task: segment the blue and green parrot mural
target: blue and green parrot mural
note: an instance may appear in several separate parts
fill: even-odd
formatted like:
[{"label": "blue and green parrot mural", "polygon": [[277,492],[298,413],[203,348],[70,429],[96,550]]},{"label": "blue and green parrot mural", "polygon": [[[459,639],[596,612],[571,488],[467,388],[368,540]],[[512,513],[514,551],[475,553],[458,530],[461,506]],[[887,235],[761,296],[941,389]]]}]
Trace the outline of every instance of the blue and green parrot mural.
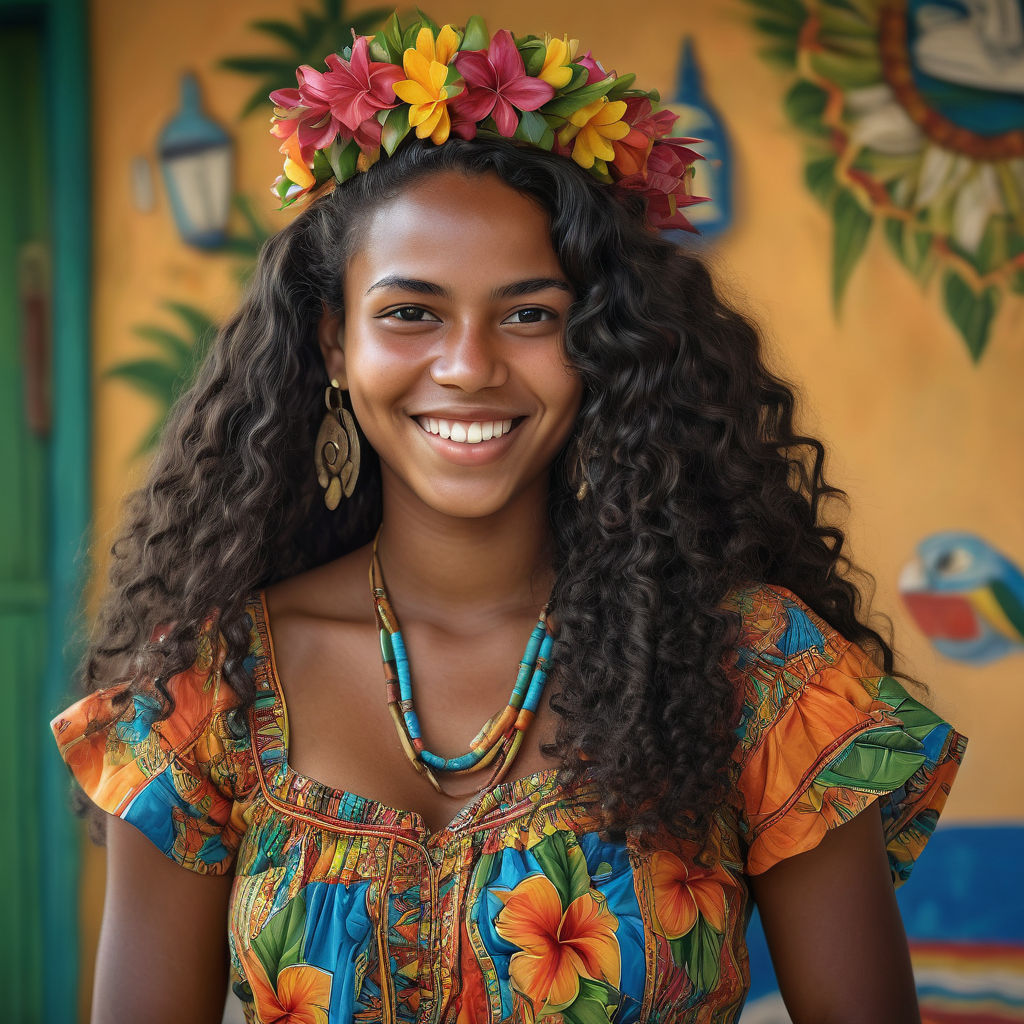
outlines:
[{"label": "blue and green parrot mural", "polygon": [[983,539],[972,533],[949,531],[927,536],[918,545],[915,558],[905,566],[900,575],[899,588],[908,611],[939,653],[950,658],[974,664],[985,664],[1008,654],[1024,652],[1024,575],[1012,561]]}]

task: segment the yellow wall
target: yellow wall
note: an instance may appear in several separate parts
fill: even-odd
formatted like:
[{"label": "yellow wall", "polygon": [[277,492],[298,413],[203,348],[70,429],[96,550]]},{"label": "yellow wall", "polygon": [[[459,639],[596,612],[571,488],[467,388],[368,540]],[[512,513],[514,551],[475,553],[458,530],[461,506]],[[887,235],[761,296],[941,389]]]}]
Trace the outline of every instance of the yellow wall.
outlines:
[{"label": "yellow wall", "polygon": [[[472,12],[519,32],[547,30],[578,37],[610,67],[640,71],[641,83],[671,96],[681,36],[696,36],[707,88],[732,133],[736,172],[736,224],[719,246],[718,269],[729,290],[764,326],[780,367],[803,386],[805,424],[832,445],[831,476],[851,494],[853,553],[879,581],[874,607],[892,615],[905,669],[932,686],[933,702],[973,739],[946,815],[949,821],[1024,818],[1019,786],[1004,768],[1003,753],[1014,750],[1024,710],[1019,654],[979,669],[939,658],[901,609],[896,577],[922,535],[960,527],[987,537],[1012,558],[1024,564],[1024,462],[1019,455],[1024,419],[1018,384],[1024,377],[1024,351],[1012,308],[1003,311],[980,366],[974,367],[934,293],[924,296],[876,235],[852,276],[840,324],[830,308],[830,221],[802,184],[801,140],[783,117],[781,101],[788,79],[755,56],[760,44],[741,5],[713,0],[650,0],[642,6],[567,0],[453,0],[444,6],[428,5],[435,17],[461,24]],[[94,358],[96,559],[101,566],[123,493],[139,477],[130,455],[152,420],[152,406],[124,385],[101,376],[112,363],[142,354],[132,326],[160,318],[159,303],[174,297],[224,315],[237,298],[229,259],[199,254],[178,241],[161,184],[154,212],[137,213],[130,202],[130,162],[138,154],[153,159],[159,129],[177,108],[179,75],[189,69],[200,75],[206,111],[236,135],[238,159],[236,188],[257,200],[268,223],[284,223],[267,188],[279,171],[279,159],[261,113],[237,125],[236,116],[253,86],[249,78],[214,69],[222,56],[265,51],[264,38],[245,26],[259,18],[291,18],[296,0],[179,0],[163,3],[92,0],[95,220]],[[89,852],[84,900],[85,977],[102,895],[102,853]]]}]

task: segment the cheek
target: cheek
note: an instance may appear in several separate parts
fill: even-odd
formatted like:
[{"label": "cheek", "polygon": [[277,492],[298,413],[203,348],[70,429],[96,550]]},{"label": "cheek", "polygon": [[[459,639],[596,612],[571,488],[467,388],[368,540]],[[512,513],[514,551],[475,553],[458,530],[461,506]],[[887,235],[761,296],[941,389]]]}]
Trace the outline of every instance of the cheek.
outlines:
[{"label": "cheek", "polygon": [[350,392],[354,402],[363,405],[368,413],[373,413],[384,403],[403,392],[419,371],[416,361],[410,357],[409,347],[383,344],[373,339],[358,335],[353,337],[346,337],[345,350],[346,368]]},{"label": "cheek", "polygon": [[573,368],[566,366],[564,362],[558,360],[557,364],[549,365],[547,379],[550,383],[550,388],[554,401],[565,409],[567,414],[575,419],[581,405],[583,390],[582,382],[578,374]]}]

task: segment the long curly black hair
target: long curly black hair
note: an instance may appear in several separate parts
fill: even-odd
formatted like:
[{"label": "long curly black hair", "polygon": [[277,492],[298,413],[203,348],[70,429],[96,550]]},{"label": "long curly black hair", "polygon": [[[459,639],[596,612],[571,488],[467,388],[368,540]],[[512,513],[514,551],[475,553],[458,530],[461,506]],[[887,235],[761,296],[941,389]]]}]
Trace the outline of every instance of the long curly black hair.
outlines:
[{"label": "long curly black hair", "polygon": [[[722,602],[735,587],[761,581],[788,587],[848,638],[869,646],[886,671],[892,671],[891,647],[865,620],[841,531],[822,507],[843,494],[824,480],[824,446],[794,428],[794,391],[766,367],[756,326],[722,299],[704,262],[646,227],[642,200],[597,183],[568,159],[508,140],[451,140],[441,147],[414,141],[312,204],[267,244],[241,306],[223,327],[198,379],[175,407],[143,488],[130,497],[125,525],[113,549],[110,585],[81,671],[88,688],[120,681],[126,694],[152,683],[172,707],[164,681],[190,665],[212,608],[226,645],[225,677],[245,704],[253,698],[253,683],[242,665],[250,642],[243,605],[252,591],[352,551],[370,539],[380,519],[380,470],[371,450],[353,498],[334,514],[324,508],[311,459],[326,379],[315,333],[324,308],[343,314],[342,275],[369,213],[417,180],[440,171],[494,175],[538,203],[550,216],[552,245],[575,292],[565,331],[565,356],[583,383],[583,398],[574,433],[551,469],[550,512],[556,578],[550,604],[560,630],[552,661],[552,705],[560,717],[552,753],[571,778],[587,768],[600,788],[610,829],[665,827],[700,838],[724,796],[739,702],[724,667],[735,628]],[[153,636],[157,626],[173,623],[162,643]]]}]

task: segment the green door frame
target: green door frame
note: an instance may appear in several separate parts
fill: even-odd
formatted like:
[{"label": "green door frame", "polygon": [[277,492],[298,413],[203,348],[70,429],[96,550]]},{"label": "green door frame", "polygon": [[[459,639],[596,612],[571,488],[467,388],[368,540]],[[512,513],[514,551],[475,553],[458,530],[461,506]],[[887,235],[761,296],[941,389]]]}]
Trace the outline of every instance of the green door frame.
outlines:
[{"label": "green door frame", "polygon": [[[30,24],[38,28],[42,40],[48,90],[45,98],[52,195],[51,217],[52,291],[52,375],[53,413],[49,462],[48,654],[41,705],[54,714],[66,703],[78,654],[73,642],[81,612],[81,597],[86,576],[91,493],[91,327],[91,156],[88,60],[89,27],[85,0],[0,0],[0,25]],[[43,1019],[49,1024],[76,1024],[78,1009],[78,954],[79,940],[78,855],[81,831],[67,809],[69,788],[67,772],[56,753],[46,721],[31,724],[42,733],[40,765],[24,766],[35,774],[40,786],[42,932],[46,959]]]}]

